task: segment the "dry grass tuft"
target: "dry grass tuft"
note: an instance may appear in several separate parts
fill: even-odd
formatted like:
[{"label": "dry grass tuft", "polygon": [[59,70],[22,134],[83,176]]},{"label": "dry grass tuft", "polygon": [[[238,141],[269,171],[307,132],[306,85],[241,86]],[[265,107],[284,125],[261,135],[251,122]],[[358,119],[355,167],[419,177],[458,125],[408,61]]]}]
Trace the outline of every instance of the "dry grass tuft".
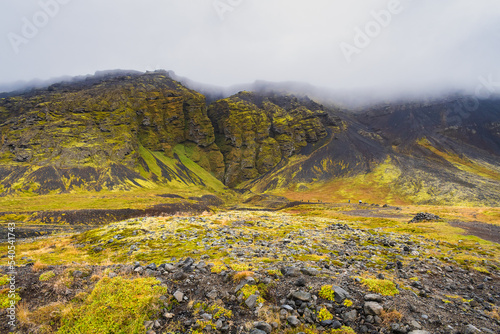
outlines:
[{"label": "dry grass tuft", "polygon": [[16,313],[17,319],[20,323],[24,325],[29,323],[29,311],[27,303],[24,300],[17,305],[17,311]]},{"label": "dry grass tuft", "polygon": [[382,322],[383,325],[388,326],[392,323],[397,322],[401,320],[403,316],[400,312],[396,310],[392,310],[388,311],[382,310],[381,316]]},{"label": "dry grass tuft", "polygon": [[248,277],[252,277],[255,273],[251,271],[240,271],[242,272],[237,272],[233,277],[233,281],[238,282],[239,282],[244,279]]},{"label": "dry grass tuft", "polygon": [[48,334],[54,333],[56,329],[54,326],[57,326],[62,318],[70,312],[73,308],[71,304],[65,304],[61,302],[55,302],[41,307],[33,311],[29,311],[27,304],[23,302],[18,305],[17,313],[17,317],[21,325],[31,333]]},{"label": "dry grass tuft", "polygon": [[102,279],[105,275],[103,270],[100,266],[99,268],[95,269],[90,279],[92,282],[96,282]]},{"label": "dry grass tuft", "polygon": [[100,275],[95,274],[93,275],[92,275],[90,279],[92,282],[96,282],[102,279],[102,276]]},{"label": "dry grass tuft", "polygon": [[500,321],[500,315],[498,309],[499,308],[496,308],[491,311],[486,311],[485,313],[490,317],[498,321]]},{"label": "dry grass tuft", "polygon": [[270,324],[274,322],[278,324],[278,329],[281,325],[281,322],[279,313],[274,311],[272,307],[268,305],[265,305],[258,310],[258,315],[259,319],[264,319],[264,321]]},{"label": "dry grass tuft", "polygon": [[38,260],[34,263],[34,264],[32,268],[33,272],[37,272],[41,270],[45,270],[48,266],[49,265],[44,264]]},{"label": "dry grass tuft", "polygon": [[66,269],[64,273],[60,275],[59,276],[57,280],[54,284],[54,290],[58,293],[63,293],[68,289],[70,288],[74,281],[74,279],[69,273],[68,269]]}]

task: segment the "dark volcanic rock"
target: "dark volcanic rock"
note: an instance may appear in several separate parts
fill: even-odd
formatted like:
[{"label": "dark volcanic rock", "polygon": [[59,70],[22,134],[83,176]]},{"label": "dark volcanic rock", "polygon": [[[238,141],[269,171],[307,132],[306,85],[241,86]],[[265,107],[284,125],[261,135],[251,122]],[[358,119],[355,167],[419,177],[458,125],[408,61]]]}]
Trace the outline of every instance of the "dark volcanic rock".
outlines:
[{"label": "dark volcanic rock", "polygon": [[421,213],[417,213],[409,222],[410,223],[415,223],[423,221],[435,221],[440,220],[442,219],[438,216],[430,213],[425,213],[419,212]]}]

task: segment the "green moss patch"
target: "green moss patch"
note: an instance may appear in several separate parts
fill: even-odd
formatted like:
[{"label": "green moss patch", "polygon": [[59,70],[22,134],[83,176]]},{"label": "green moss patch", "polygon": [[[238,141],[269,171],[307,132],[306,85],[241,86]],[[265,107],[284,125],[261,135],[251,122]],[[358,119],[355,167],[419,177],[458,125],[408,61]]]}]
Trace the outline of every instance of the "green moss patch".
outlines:
[{"label": "green moss patch", "polygon": [[399,292],[395,285],[392,281],[383,279],[361,278],[361,280],[362,284],[366,286],[370,291],[386,296],[393,296],[397,294],[399,294]]},{"label": "green moss patch", "polygon": [[52,271],[48,271],[40,275],[39,280],[43,282],[43,281],[47,281],[54,277],[55,277],[55,273]]},{"label": "green moss patch", "polygon": [[69,315],[62,319],[62,325],[58,332],[61,334],[75,334],[79,333],[94,334],[142,333],[145,331],[144,326],[144,321],[148,319],[158,310],[157,306],[159,297],[167,293],[167,289],[156,284],[160,283],[154,278],[141,278],[133,280],[128,280],[121,277],[114,278],[103,278],[96,286],[92,292],[83,302],[80,306],[75,308]]}]

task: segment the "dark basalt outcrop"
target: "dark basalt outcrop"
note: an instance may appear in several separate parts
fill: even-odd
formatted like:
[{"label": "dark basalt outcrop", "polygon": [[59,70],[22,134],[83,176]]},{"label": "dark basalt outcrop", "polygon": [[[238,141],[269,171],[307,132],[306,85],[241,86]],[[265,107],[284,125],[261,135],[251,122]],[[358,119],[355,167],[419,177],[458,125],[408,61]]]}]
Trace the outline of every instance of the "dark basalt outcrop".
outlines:
[{"label": "dark basalt outcrop", "polygon": [[327,136],[326,126],[335,123],[323,109],[323,107],[306,98],[302,99],[292,96],[264,96],[247,92],[241,92],[238,94],[218,101],[210,105],[208,112],[214,126],[217,143],[225,157],[226,170],[224,180],[228,186],[235,186],[242,182],[254,179],[268,172],[282,160],[300,152],[309,143],[314,143]]},{"label": "dark basalt outcrop", "polygon": [[430,213],[419,212],[408,222],[411,223],[416,223],[424,221],[437,221],[442,219],[438,216]]}]

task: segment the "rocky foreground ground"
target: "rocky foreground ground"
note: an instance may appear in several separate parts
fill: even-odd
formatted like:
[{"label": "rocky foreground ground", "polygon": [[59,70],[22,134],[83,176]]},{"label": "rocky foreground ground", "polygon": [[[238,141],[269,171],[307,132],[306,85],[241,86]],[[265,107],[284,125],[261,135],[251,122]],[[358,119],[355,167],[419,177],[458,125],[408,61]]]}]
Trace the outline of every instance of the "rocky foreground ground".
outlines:
[{"label": "rocky foreground ground", "polygon": [[386,232],[382,229],[358,228],[357,223],[319,217],[266,212],[233,212],[204,215],[130,219],[80,234],[39,239],[19,246],[24,263],[18,270],[19,301],[17,333],[222,333],[432,333],[500,333],[500,269],[498,247],[465,238],[456,242],[440,241],[409,233]]}]

